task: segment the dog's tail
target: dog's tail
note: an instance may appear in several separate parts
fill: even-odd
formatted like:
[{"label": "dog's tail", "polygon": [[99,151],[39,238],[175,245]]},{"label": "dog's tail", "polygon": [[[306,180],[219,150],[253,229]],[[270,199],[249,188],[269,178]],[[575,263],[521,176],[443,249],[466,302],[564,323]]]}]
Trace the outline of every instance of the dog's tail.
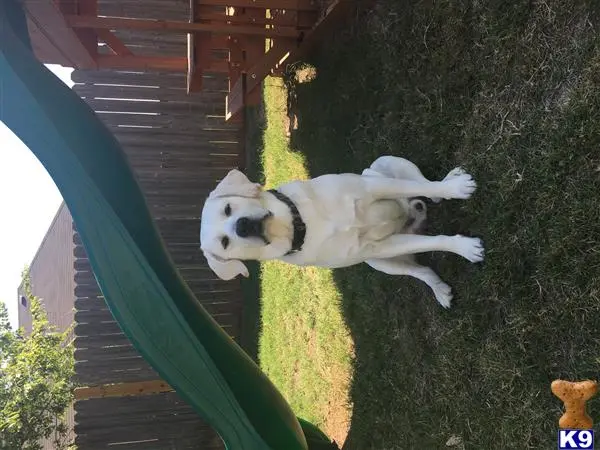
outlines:
[{"label": "dog's tail", "polygon": [[426,219],[427,215],[427,209],[426,205],[424,201],[420,199],[412,199],[408,202],[409,206],[408,211],[409,217],[401,233],[410,234],[418,234],[422,231],[425,226]]}]

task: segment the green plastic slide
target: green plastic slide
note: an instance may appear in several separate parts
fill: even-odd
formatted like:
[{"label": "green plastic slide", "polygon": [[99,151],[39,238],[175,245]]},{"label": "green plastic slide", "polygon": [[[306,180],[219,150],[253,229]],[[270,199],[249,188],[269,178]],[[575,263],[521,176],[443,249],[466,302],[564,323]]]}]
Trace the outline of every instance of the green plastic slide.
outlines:
[{"label": "green plastic slide", "polygon": [[38,158],[54,180],[70,210],[88,255],[99,285],[114,316],[135,347],[154,368],[219,434],[229,449],[254,450],[338,449],[331,441],[312,425],[297,419],[283,397],[245,352],[225,333],[202,307],[175,268],[151,217],[140,188],[118,142],[90,108],[36,59],[31,49],[24,13],[19,0],[0,0],[0,118]]}]

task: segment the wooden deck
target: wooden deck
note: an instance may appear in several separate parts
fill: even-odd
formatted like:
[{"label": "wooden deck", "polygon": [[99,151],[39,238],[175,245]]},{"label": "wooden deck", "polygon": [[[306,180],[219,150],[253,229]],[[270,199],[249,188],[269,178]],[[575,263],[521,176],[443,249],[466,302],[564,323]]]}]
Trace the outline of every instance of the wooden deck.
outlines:
[{"label": "wooden deck", "polygon": [[[43,63],[53,63],[80,69],[97,69],[171,71],[187,74],[187,93],[199,92],[202,88],[203,75],[212,73],[227,74],[229,82],[226,104],[226,120],[238,118],[245,105],[257,104],[260,100],[259,86],[267,75],[281,75],[285,65],[298,60],[351,10],[372,0],[332,0],[323,11],[317,0],[175,0],[176,8],[169,8],[174,3],[161,0],[148,0],[135,5],[105,0],[23,0],[26,8],[31,37],[36,55]],[[178,54],[160,55],[128,44],[127,35],[148,36],[159,34],[186,38],[186,49]]]}]

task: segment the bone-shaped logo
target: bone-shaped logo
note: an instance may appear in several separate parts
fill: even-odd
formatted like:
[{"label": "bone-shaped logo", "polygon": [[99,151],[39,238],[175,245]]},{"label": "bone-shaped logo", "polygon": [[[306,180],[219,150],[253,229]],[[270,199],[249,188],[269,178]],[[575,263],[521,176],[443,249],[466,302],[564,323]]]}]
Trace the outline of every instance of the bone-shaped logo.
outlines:
[{"label": "bone-shaped logo", "polygon": [[586,411],[586,402],[596,394],[598,390],[598,386],[596,381],[589,380],[577,382],[571,382],[563,380],[554,380],[551,385],[551,390],[553,394],[563,401],[565,408],[565,412],[559,420],[559,427],[563,429],[580,429],[584,430],[591,429],[593,425],[593,421]]}]

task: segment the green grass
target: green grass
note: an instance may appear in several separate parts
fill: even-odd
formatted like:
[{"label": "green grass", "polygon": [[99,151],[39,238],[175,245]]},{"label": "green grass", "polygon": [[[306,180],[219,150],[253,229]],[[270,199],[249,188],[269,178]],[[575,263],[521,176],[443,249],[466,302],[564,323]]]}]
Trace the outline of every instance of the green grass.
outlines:
[{"label": "green grass", "polygon": [[[381,154],[406,156],[420,166],[427,176],[440,179],[453,166],[464,165],[478,180],[480,188],[472,200],[447,202],[431,207],[428,234],[463,233],[483,237],[487,250],[485,264],[475,265],[449,254],[423,255],[420,259],[431,266],[455,289],[455,306],[448,312],[439,307],[430,292],[416,280],[377,273],[363,265],[332,273],[355,346],[351,398],[354,408],[347,448],[368,449],[443,448],[451,436],[461,437],[457,449],[554,449],[561,404],[549,391],[553,378],[597,379],[600,371],[600,49],[598,37],[598,3],[573,0],[521,1],[416,1],[380,0],[375,10],[362,16],[328,41],[311,61],[319,74],[313,82],[290,86],[296,98],[300,129],[292,134],[292,148],[306,158],[311,177],[327,172],[360,171]],[[590,403],[596,422],[600,424],[600,396]]]},{"label": "green grass", "polygon": [[[360,171],[381,154],[397,154],[411,159],[431,178],[440,178],[455,165],[464,165],[478,180],[480,188],[471,201],[450,201],[430,208],[429,234],[464,233],[483,237],[487,248],[485,263],[475,266],[451,254],[422,255],[421,261],[430,265],[455,289],[455,305],[450,311],[443,310],[420,282],[404,277],[388,277],[362,265],[332,272],[307,271],[271,264],[262,266],[262,307],[261,364],[304,417],[325,423],[323,399],[336,390],[335,378],[324,376],[349,361],[344,322],[349,328],[354,344],[350,396],[353,412],[347,449],[442,449],[453,435],[456,449],[554,449],[561,404],[549,391],[553,378],[598,379],[600,371],[600,60],[598,3],[575,0],[517,1],[421,1],[380,0],[374,11],[361,16],[325,44],[311,60],[319,73],[313,82],[290,86],[296,98],[299,129],[292,134],[293,153],[285,150],[284,127],[265,136],[264,164],[269,184],[295,177],[303,162],[310,176],[331,172]],[[600,395],[590,402],[591,415],[600,423]],[[321,345],[320,356],[310,356],[313,342]],[[281,100],[267,98],[267,103],[283,108]],[[343,310],[343,322],[336,313],[339,301]]]},{"label": "green grass", "polygon": [[[349,417],[347,403],[348,387],[351,365],[352,344],[341,312],[340,295],[333,280],[331,271],[312,268],[301,268],[278,262],[268,262],[260,265],[261,327],[258,355],[261,367],[285,396],[297,415],[334,434],[338,433],[335,428],[345,430]],[[266,188],[274,187],[286,180],[304,178],[308,176],[303,155],[290,151],[284,125],[286,102],[286,92],[281,80],[268,80],[264,90],[266,126],[262,137],[264,148],[261,154],[262,177]]]}]

